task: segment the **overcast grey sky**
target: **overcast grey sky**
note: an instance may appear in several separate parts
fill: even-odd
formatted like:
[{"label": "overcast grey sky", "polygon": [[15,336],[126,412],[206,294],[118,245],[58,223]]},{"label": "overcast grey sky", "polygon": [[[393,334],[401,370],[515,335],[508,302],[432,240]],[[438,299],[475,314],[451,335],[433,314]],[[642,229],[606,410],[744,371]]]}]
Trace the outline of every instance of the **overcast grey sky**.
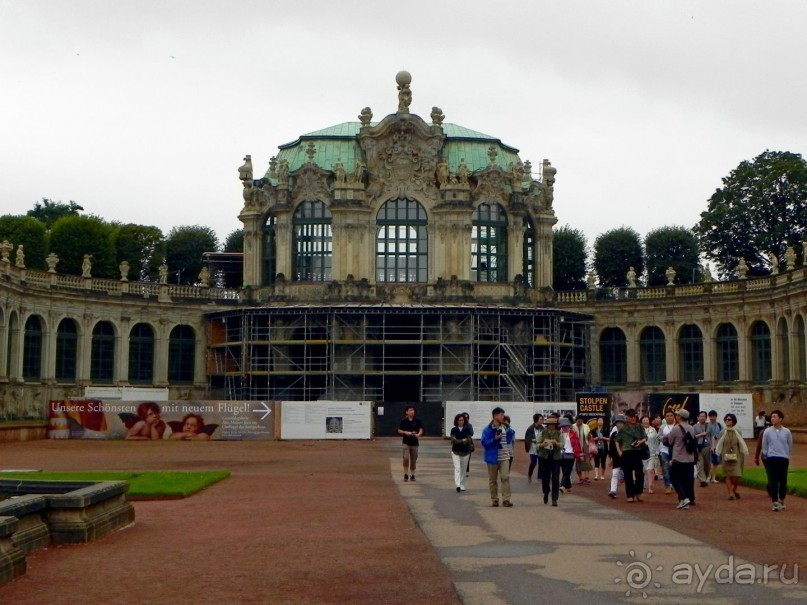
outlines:
[{"label": "overcast grey sky", "polygon": [[432,106],[440,106],[448,121],[501,138],[537,168],[544,157],[556,166],[555,208],[559,222],[583,230],[591,244],[599,233],[627,224],[642,234],[664,225],[694,226],[714,190],[738,163],[769,149],[807,154],[807,3],[800,0],[759,0],[457,1],[358,2],[214,1],[0,0],[0,214],[23,214],[43,197],[80,203],[86,212],[111,220],[156,225],[166,233],[174,226],[197,224],[212,227],[221,240],[241,225],[237,218],[243,202],[237,168],[248,153],[260,175],[279,146],[302,134],[346,121],[356,121],[361,108],[370,105],[377,120],[397,109],[396,73],[403,68],[412,73],[413,111],[427,120]]}]

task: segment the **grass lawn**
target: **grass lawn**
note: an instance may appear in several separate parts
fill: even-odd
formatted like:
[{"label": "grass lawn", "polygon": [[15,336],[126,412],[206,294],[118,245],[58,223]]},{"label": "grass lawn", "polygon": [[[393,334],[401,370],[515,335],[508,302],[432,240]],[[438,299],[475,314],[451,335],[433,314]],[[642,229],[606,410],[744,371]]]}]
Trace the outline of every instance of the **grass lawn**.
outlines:
[{"label": "grass lawn", "polygon": [[[789,494],[807,498],[807,468],[796,468],[790,467],[788,473],[787,481]],[[767,476],[764,467],[757,467],[747,467],[743,469],[743,475],[740,481],[741,484],[749,487],[763,490],[767,490]],[[724,478],[722,470],[718,469],[716,476],[721,479]]]},{"label": "grass lawn", "polygon": [[0,473],[0,478],[24,480],[71,481],[98,481],[121,480],[129,482],[130,487],[126,497],[131,500],[138,500],[184,498],[230,476],[229,471],[205,471],[197,472],[163,471],[86,471],[84,472],[46,472]]}]

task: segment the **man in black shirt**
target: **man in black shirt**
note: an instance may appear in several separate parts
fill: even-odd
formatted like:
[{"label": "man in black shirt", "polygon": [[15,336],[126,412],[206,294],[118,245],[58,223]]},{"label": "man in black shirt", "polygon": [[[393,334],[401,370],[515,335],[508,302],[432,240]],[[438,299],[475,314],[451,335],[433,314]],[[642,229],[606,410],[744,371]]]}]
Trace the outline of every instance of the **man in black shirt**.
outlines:
[{"label": "man in black shirt", "polygon": [[416,413],[414,406],[407,406],[404,411],[405,417],[401,420],[397,433],[403,437],[402,444],[404,475],[404,481],[415,481],[415,476],[416,464],[418,456],[419,437],[423,435],[423,430],[421,420],[415,417]]}]

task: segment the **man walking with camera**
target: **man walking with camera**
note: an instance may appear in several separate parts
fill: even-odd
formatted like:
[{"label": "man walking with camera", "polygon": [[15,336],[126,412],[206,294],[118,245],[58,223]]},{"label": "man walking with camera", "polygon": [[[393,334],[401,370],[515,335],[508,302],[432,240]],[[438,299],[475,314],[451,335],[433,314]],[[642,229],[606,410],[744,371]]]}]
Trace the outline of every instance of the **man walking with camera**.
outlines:
[{"label": "man walking with camera", "polygon": [[502,506],[507,507],[513,506],[510,500],[511,494],[509,472],[509,451],[507,447],[508,438],[512,441],[512,432],[510,437],[503,425],[505,412],[501,407],[495,407],[492,411],[492,421],[482,430],[481,443],[484,449],[484,458],[488,468],[489,488],[493,508],[499,506],[499,484],[501,482]]}]

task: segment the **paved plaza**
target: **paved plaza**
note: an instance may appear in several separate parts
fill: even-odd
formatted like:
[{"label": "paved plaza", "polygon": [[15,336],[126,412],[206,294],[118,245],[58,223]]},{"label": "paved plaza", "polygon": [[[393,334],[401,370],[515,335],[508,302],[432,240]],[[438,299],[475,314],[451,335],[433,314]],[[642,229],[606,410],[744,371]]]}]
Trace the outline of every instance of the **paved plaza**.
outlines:
[{"label": "paved plaza", "polygon": [[[28,556],[28,574],[0,589],[0,602],[20,604],[71,603],[303,603],[520,605],[540,601],[558,605],[578,603],[775,603],[807,597],[804,579],[793,585],[795,565],[806,556],[802,518],[807,511],[802,499],[788,498],[788,511],[774,516],[762,491],[745,490],[742,502],[724,502],[722,484],[699,492],[699,506],[687,512],[675,511],[673,499],[657,493],[634,505],[605,498],[606,485],[577,486],[554,508],[542,504],[537,486],[526,482],[526,454],[518,450],[512,478],[514,508],[490,508],[485,468],[478,450],[474,455],[467,493],[455,493],[448,443],[440,439],[422,439],[416,484],[402,482],[399,440],[388,438],[367,442],[182,442],[160,443],[53,441],[1,444],[0,468],[85,469],[227,469],[233,476],[184,501],[136,502],[137,523],[91,544],[50,548]],[[786,544],[782,551],[755,550],[754,541],[739,539],[752,531],[757,543]],[[748,565],[748,560],[771,565],[766,579],[763,567]]]}]

